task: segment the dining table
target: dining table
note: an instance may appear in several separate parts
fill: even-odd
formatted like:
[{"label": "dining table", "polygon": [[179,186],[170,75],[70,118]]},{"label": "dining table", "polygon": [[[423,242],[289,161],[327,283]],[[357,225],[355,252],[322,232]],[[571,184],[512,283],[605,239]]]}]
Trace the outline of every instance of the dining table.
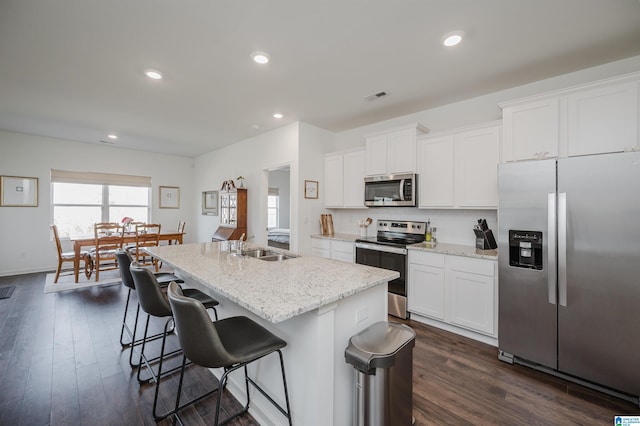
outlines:
[{"label": "dining table", "polygon": [[[79,275],[79,270],[81,255],[80,255],[82,247],[95,246],[95,236],[85,236],[71,237],[70,239],[73,244],[74,250],[74,275],[75,283],[78,283]],[[175,241],[179,244],[183,243],[184,232],[174,231],[169,231],[165,232],[161,232],[159,236],[159,241],[167,241],[170,246]],[[136,233],[125,233],[123,240],[123,244],[135,244],[136,240]]]}]

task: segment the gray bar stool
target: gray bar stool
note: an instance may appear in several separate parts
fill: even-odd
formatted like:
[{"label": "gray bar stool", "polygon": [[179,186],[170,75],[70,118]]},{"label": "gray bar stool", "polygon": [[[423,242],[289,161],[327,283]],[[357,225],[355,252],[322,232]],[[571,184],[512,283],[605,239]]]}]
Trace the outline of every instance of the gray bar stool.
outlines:
[{"label": "gray bar stool", "polygon": [[[183,353],[182,367],[174,412],[177,420],[181,422],[177,413],[182,409],[218,391],[218,396],[216,404],[215,425],[225,424],[248,411],[250,402],[249,391],[250,383],[264,396],[287,418],[290,426],[292,421],[281,348],[286,347],[286,342],[245,316],[232,317],[213,322],[209,318],[202,303],[187,296],[176,283],[170,283],[167,293],[173,311],[176,330]],[[279,354],[286,404],[286,411],[247,375],[247,365],[275,352]],[[218,388],[204,394],[180,406],[180,397],[187,358],[195,364],[208,368],[223,368],[224,372],[219,381]],[[219,419],[222,391],[226,384],[228,374],[240,368],[244,368],[247,403],[242,409],[219,424]]]},{"label": "gray bar stool", "polygon": [[[115,254],[117,261],[122,283],[128,290],[127,298],[123,317],[120,338],[120,343],[123,348],[140,344],[142,339],[134,341],[132,337],[136,334],[140,309],[139,302],[137,305],[133,332],[126,321],[132,290],[135,291],[135,285],[130,270],[130,266],[133,260],[128,251],[119,251]],[[185,282],[171,273],[161,273],[153,273],[156,279],[161,287],[166,288],[171,281],[179,283]],[[148,341],[158,339],[162,337],[164,333],[160,333],[148,337]],[[140,365],[133,364],[132,360],[133,348],[132,348],[129,361],[132,367],[137,367]],[[124,334],[126,330],[130,341],[124,341]]]},{"label": "gray bar stool", "polygon": [[[173,321],[172,310],[165,294],[159,285],[153,273],[149,270],[139,266],[136,262],[132,262],[130,268],[138,297],[140,306],[147,316],[144,334],[141,345],[139,367],[137,374],[137,378],[140,383],[155,381],[156,385],[153,408],[153,416],[156,421],[162,420],[172,414],[173,410],[161,415],[156,414],[159,389],[162,377],[184,368],[184,364],[166,371],[162,370],[164,359],[180,353],[182,348],[165,354],[166,340],[170,325]],[[148,330],[151,316],[167,319],[164,326],[161,349],[159,357],[149,359],[145,353],[145,347],[148,340]],[[215,307],[220,303],[197,289],[185,289],[182,293],[191,300],[197,301],[205,309],[213,309],[217,321],[218,317]],[[141,378],[142,364],[149,370],[151,378],[146,379]],[[159,359],[157,374],[153,369],[152,363]],[[170,283],[179,287],[176,282]],[[208,316],[205,310],[205,315]],[[135,340],[135,333],[133,339]]]}]

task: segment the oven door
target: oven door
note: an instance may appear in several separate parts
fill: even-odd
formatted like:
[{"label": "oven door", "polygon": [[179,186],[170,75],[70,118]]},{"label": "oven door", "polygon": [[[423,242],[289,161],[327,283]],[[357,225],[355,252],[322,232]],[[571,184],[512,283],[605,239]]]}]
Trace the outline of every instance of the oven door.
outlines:
[{"label": "oven door", "polygon": [[407,318],[406,305],[407,288],[406,283],[406,270],[407,252],[405,248],[387,246],[367,243],[356,243],[356,263],[395,271],[399,272],[400,277],[391,281],[388,283],[389,299],[389,314],[402,318]]}]

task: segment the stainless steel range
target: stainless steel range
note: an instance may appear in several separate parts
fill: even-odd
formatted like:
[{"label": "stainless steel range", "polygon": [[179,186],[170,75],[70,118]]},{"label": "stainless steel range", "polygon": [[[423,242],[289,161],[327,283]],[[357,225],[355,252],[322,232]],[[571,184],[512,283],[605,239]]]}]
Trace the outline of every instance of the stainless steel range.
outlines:
[{"label": "stainless steel range", "polygon": [[386,220],[377,220],[377,233],[375,237],[356,239],[356,263],[397,271],[401,277],[389,282],[388,314],[404,319],[408,318],[407,309],[407,286],[406,282],[407,262],[407,245],[423,242],[425,240],[426,222],[421,222]]}]

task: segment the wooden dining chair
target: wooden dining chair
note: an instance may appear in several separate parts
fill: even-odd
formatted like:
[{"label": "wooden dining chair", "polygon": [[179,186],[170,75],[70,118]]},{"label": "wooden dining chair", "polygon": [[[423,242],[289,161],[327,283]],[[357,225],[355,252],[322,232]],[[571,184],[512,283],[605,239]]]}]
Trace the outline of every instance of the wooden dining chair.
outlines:
[{"label": "wooden dining chair", "polygon": [[159,241],[161,228],[161,224],[137,224],[135,230],[136,240],[134,246],[127,248],[138,265],[153,265],[157,273],[159,269],[158,260],[144,251],[144,248],[159,246]]},{"label": "wooden dining chair", "polygon": [[123,227],[119,223],[105,222],[94,224],[94,242],[95,248],[93,248],[95,268],[95,281],[99,281],[99,273],[102,271],[117,269],[117,259],[115,255],[123,247],[124,235]]},{"label": "wooden dining chair", "polygon": [[[177,230],[179,233],[184,234],[185,227],[186,223],[185,221],[179,221],[178,225]],[[172,244],[180,244],[180,240],[173,240]]]},{"label": "wooden dining chair", "polygon": [[[63,251],[62,245],[59,236],[57,225],[51,225],[50,228],[53,232],[54,239],[57,249],[58,263],[54,283],[57,283],[62,269],[63,262],[74,262],[75,258],[75,251]],[[85,274],[88,280],[91,276],[94,268],[94,264],[91,255],[88,251],[80,251],[80,259],[84,262],[85,268]]]}]

